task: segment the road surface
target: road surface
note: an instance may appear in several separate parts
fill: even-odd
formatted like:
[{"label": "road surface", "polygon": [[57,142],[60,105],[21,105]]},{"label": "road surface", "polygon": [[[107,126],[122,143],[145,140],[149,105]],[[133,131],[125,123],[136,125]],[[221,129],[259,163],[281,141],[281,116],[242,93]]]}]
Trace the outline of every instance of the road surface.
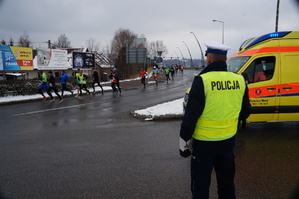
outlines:
[{"label": "road surface", "polygon": [[[12,199],[17,198],[53,198],[57,199],[68,198],[132,199],[183,199],[190,198],[190,159],[179,157],[178,138],[181,120],[146,121],[132,117],[129,112],[133,110],[180,98],[191,84],[192,78],[196,72],[190,70],[178,75],[174,81],[167,84],[161,81],[158,87],[152,85],[144,89],[140,88],[124,90],[121,96],[114,96],[110,91],[102,95],[97,93],[91,101],[85,95],[81,101],[74,98],[67,98],[60,104],[57,100],[53,103],[38,101],[0,106],[0,124],[1,128],[0,137],[0,190],[2,198]],[[287,122],[289,123],[253,124],[248,124],[246,129],[239,132],[237,136],[236,155],[236,190],[238,198],[291,198],[298,184],[299,158],[299,122]],[[217,198],[216,182],[214,177],[211,186],[211,198]]]}]

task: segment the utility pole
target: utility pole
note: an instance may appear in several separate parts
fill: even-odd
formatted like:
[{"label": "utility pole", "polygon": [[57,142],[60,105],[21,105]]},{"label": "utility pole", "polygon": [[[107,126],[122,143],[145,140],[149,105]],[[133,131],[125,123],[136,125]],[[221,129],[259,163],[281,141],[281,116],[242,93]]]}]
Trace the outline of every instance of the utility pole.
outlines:
[{"label": "utility pole", "polygon": [[48,48],[51,49],[51,40],[48,40]]}]

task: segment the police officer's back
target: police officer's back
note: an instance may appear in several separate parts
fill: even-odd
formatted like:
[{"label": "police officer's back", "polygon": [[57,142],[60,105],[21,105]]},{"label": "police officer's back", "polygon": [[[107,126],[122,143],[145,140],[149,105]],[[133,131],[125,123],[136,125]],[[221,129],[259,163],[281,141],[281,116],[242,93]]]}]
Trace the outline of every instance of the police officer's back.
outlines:
[{"label": "police officer's back", "polygon": [[250,107],[247,88],[244,78],[240,75],[227,71],[226,59],[226,55],[230,47],[213,42],[204,43],[208,48],[206,52],[207,60],[207,66],[199,75],[194,78],[180,131],[180,154],[184,157],[188,157],[190,154],[189,146],[193,140],[193,148],[191,162],[191,182],[193,198],[209,198],[209,189],[212,169],[214,168],[217,176],[218,190],[219,198],[235,198],[234,177],[235,170],[233,148],[234,150],[235,135],[237,131],[239,119],[246,119],[250,113]]}]

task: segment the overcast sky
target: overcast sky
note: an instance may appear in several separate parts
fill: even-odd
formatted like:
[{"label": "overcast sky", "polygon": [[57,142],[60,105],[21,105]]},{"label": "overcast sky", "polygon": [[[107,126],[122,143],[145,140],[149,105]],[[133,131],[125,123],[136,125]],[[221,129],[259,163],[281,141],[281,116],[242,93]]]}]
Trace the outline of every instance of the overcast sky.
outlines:
[{"label": "overcast sky", "polygon": [[[185,41],[190,50],[192,58],[201,58],[200,50],[194,35],[189,32],[194,32],[199,41],[204,52],[205,50],[204,41],[211,41],[222,42],[222,22],[213,22],[214,19],[219,20],[224,22],[224,43],[232,47],[229,53],[229,56],[236,52],[240,44],[246,39],[275,31],[275,24],[277,0],[152,0],[148,1],[142,0],[0,0],[0,38],[8,41],[11,36],[16,42],[23,33],[28,32],[31,42],[44,42],[48,40],[57,41],[58,36],[65,33],[71,42],[72,47],[84,47],[87,39],[94,38],[104,47],[112,40],[115,32],[121,28],[128,29],[140,36],[144,35],[148,41],[155,41],[159,40],[163,41],[168,50],[168,57],[181,57],[180,49],[184,57],[189,58],[189,54],[185,45],[182,41]],[[299,9],[294,0],[280,0],[279,23],[278,31],[293,30],[299,30]],[[42,43],[34,43],[34,47],[47,47]]]}]

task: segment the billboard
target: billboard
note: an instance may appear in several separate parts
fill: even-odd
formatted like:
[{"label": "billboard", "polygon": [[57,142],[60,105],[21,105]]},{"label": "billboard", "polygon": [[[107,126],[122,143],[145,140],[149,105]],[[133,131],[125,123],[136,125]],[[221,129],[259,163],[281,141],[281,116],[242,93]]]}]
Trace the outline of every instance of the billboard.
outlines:
[{"label": "billboard", "polygon": [[146,63],[147,57],[147,49],[145,48],[126,48],[126,62],[129,63]]},{"label": "billboard", "polygon": [[73,56],[72,54],[73,60],[73,68],[94,68],[95,66],[95,57],[93,53],[79,52],[73,52]]},{"label": "billboard", "polygon": [[67,50],[51,49],[37,49],[36,61],[36,65],[35,68],[39,70],[64,70],[68,69],[68,63]]},{"label": "billboard", "polygon": [[22,47],[6,46],[2,46],[1,44],[0,49],[0,70],[32,70],[33,68],[33,61],[32,59],[33,57],[31,48]]}]

